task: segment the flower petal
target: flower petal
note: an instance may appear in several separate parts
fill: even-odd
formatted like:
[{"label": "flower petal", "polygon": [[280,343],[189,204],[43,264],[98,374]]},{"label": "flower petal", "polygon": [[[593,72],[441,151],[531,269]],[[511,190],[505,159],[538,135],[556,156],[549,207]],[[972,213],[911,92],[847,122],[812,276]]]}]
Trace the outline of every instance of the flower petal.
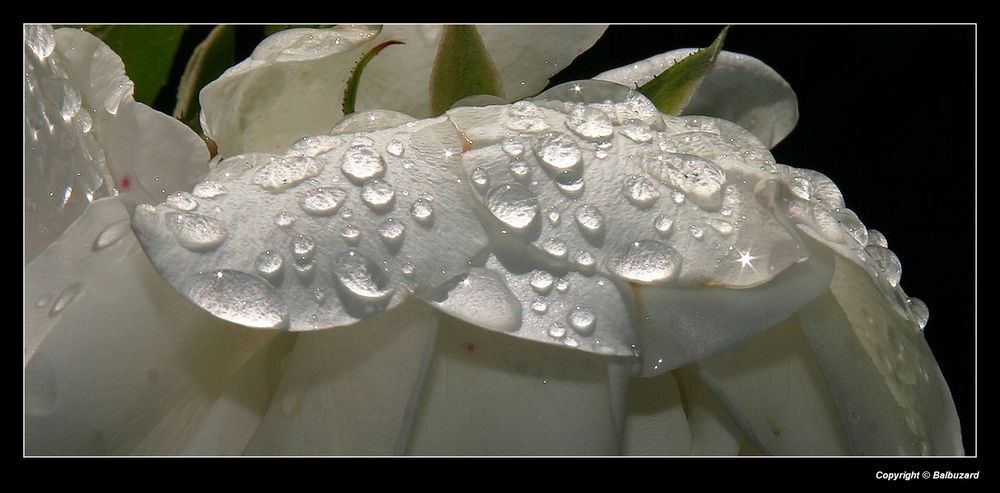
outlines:
[{"label": "flower petal", "polygon": [[[798,119],[797,98],[788,83],[769,66],[750,56],[724,51],[719,54],[715,66],[706,76],[683,111],[683,115],[707,115],[722,118],[736,123],[753,133],[767,148],[772,148],[792,131]],[[594,78],[614,82],[631,87],[641,86],[697,49],[680,49],[661,54],[628,66],[602,73]]]}]

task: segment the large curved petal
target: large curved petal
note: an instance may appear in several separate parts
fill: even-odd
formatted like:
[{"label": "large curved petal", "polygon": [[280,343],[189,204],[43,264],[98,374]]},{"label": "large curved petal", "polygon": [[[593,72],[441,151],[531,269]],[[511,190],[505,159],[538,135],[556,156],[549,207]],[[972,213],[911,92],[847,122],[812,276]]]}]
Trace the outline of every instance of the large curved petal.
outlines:
[{"label": "large curved petal", "polygon": [[[759,60],[750,56],[724,51],[719,54],[713,68],[705,77],[683,110],[683,115],[706,115],[722,118],[736,123],[753,133],[767,148],[772,148],[792,131],[798,119],[797,99],[789,84],[771,68]],[[641,86],[697,50],[693,49],[680,49],[661,54],[628,66],[602,73],[594,78],[614,82],[631,87]]]}]

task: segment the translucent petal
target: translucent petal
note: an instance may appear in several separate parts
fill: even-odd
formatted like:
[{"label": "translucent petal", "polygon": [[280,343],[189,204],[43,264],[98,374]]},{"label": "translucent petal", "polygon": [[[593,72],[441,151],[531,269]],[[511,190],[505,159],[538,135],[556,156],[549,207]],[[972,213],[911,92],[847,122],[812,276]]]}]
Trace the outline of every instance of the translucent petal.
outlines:
[{"label": "translucent petal", "polygon": [[[722,118],[736,123],[750,131],[768,148],[772,148],[792,131],[798,119],[797,98],[788,83],[772,69],[760,61],[750,56],[723,51],[719,55],[715,66],[706,76],[683,111],[683,115],[707,115]],[[696,50],[692,49],[682,49],[664,53],[636,63],[600,74],[594,79],[611,81],[631,87],[640,86]]]},{"label": "translucent petal", "polygon": [[[280,152],[301,136],[325,133],[343,117],[341,103],[345,84],[355,63],[365,51],[383,41],[398,40],[406,44],[389,47],[371,61],[364,72],[357,100],[358,109],[390,109],[421,117],[431,116],[429,87],[431,72],[443,26],[387,26],[380,32],[370,27],[341,26],[325,30],[292,30],[279,33],[264,41],[252,57],[226,72],[202,92],[202,127],[219,145],[219,152],[225,156],[247,152]],[[512,101],[536,93],[547,84],[547,80],[598,39],[604,30],[604,26],[482,26],[480,32],[500,74],[506,96]]]}]

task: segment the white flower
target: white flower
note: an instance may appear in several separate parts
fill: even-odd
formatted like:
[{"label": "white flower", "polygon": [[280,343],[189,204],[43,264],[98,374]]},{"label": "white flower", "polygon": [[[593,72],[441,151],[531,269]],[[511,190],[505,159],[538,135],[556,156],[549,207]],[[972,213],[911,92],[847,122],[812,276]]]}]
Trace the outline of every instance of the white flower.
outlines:
[{"label": "white flower", "polygon": [[[286,81],[298,81],[332,59],[358,57],[324,56],[288,67],[281,55],[305,42],[312,58],[330,31],[302,31],[275,37],[257,49],[268,62],[240,64],[217,81],[226,99],[212,100],[212,86],[205,91],[203,123],[225,157],[193,191],[170,194],[160,206],[139,206],[132,224],[161,276],[189,299],[225,321],[292,332],[246,329],[208,316],[177,295],[157,277],[126,228],[120,198],[97,201],[26,269],[26,449],[28,453],[195,454],[731,454],[750,451],[786,455],[962,454],[958,423],[948,389],[920,332],[921,316],[898,286],[898,263],[880,236],[863,228],[826,176],[777,164],[755,136],[724,119],[660,115],[646,98],[624,86],[593,80],[557,87],[526,103],[453,109],[441,117],[420,120],[376,108],[341,121],[338,113],[304,111],[317,104],[299,85],[267,96],[278,70]],[[724,54],[719,70],[750,68],[776,87],[777,109],[727,113],[773,145],[794,125],[794,93],[757,60]],[[86,257],[81,271],[62,273],[59,266]],[[308,125],[290,129],[288,106]],[[400,60],[423,60],[400,49]],[[26,40],[46,37],[26,29]],[[116,145],[96,136],[106,151]]]}]

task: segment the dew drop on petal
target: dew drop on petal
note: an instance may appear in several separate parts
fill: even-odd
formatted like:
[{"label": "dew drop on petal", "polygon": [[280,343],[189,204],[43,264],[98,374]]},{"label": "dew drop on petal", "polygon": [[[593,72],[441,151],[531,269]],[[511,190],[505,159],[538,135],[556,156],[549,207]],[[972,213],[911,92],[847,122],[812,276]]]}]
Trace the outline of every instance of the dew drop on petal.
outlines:
[{"label": "dew drop on petal", "polygon": [[531,168],[527,163],[521,160],[515,160],[510,164],[509,168],[515,180],[522,182],[526,182],[530,180],[531,176]]},{"label": "dew drop on petal", "polygon": [[577,306],[567,316],[567,320],[570,326],[579,334],[583,336],[588,336],[594,333],[596,322],[596,315],[589,309]]},{"label": "dew drop on petal", "polygon": [[598,236],[602,233],[604,226],[604,218],[603,214],[597,207],[590,204],[583,204],[576,209],[575,214],[576,223],[584,236],[588,238]]},{"label": "dew drop on petal", "polygon": [[242,325],[255,328],[284,328],[287,324],[287,310],[283,300],[271,284],[259,276],[231,270],[219,270],[214,272],[194,274],[183,281],[182,292],[194,303],[218,317]]},{"label": "dew drop on petal", "polygon": [[579,106],[571,113],[566,125],[575,133],[581,137],[595,141],[605,139],[611,136],[613,132],[613,124],[607,115],[602,111],[590,106]]},{"label": "dew drop on petal", "polygon": [[309,190],[299,199],[299,204],[302,209],[309,214],[315,216],[326,216],[334,214],[339,210],[346,197],[346,192],[338,188],[321,187]]},{"label": "dew drop on petal", "polygon": [[524,149],[524,145],[520,142],[513,139],[507,139],[501,144],[501,148],[508,156],[513,157],[517,157],[523,154]]},{"label": "dew drop on petal", "polygon": [[572,261],[577,264],[584,268],[588,269],[593,268],[596,263],[596,259],[593,254],[587,251],[581,250],[574,255]]},{"label": "dew drop on petal", "polygon": [[652,131],[646,123],[640,120],[630,119],[619,126],[619,132],[623,135],[637,143],[643,143],[650,142],[654,135]]},{"label": "dew drop on petal", "polygon": [[471,177],[474,186],[479,193],[484,193],[488,192],[490,180],[487,172],[480,167],[476,167],[472,172]]},{"label": "dew drop on petal", "polygon": [[392,218],[389,218],[379,226],[378,231],[379,235],[386,246],[391,252],[398,252],[402,245],[405,231],[404,225],[399,221]]},{"label": "dew drop on petal", "polygon": [[99,233],[93,245],[93,251],[99,251],[115,243],[131,232],[130,222],[127,218],[108,225]]},{"label": "dew drop on petal", "polygon": [[364,183],[362,187],[361,196],[362,200],[368,205],[370,209],[377,213],[385,213],[392,209],[395,198],[395,192],[393,187],[388,183],[383,180],[377,179],[373,179]]},{"label": "dew drop on petal", "polygon": [[266,250],[257,257],[255,264],[255,268],[258,274],[273,285],[280,286],[283,275],[283,259],[281,255],[276,252],[270,250]]},{"label": "dew drop on petal", "polygon": [[654,240],[640,240],[628,244],[618,249],[608,262],[608,267],[611,272],[626,280],[644,283],[654,283],[668,280],[676,276],[679,272],[682,258],[677,252],[664,243]]},{"label": "dew drop on petal", "polygon": [[664,214],[659,214],[656,218],[653,225],[657,233],[664,237],[669,236],[672,231],[674,222],[671,218]]},{"label": "dew drop on petal", "polygon": [[357,245],[360,240],[361,230],[356,226],[352,224],[348,224],[341,228],[340,234],[343,239],[350,245]]},{"label": "dew drop on petal", "polygon": [[550,255],[559,259],[566,259],[568,255],[568,251],[566,243],[556,238],[550,237],[542,242],[541,246],[544,251]]},{"label": "dew drop on petal", "polygon": [[519,132],[540,132],[549,128],[549,125],[542,110],[532,103],[527,101],[519,101],[510,105],[506,110],[506,117],[502,122],[506,128]]},{"label": "dew drop on petal", "polygon": [[698,225],[692,224],[689,229],[692,236],[697,239],[702,239],[704,235],[703,229]]},{"label": "dew drop on petal", "polygon": [[659,197],[660,193],[656,185],[646,178],[638,175],[632,175],[624,181],[623,192],[628,200],[635,205],[644,209],[653,205]]},{"label": "dew drop on petal", "polygon": [[386,151],[393,156],[398,157],[402,156],[404,152],[404,148],[403,143],[396,139],[391,139],[386,145]]},{"label": "dew drop on petal", "polygon": [[530,226],[535,219],[539,211],[538,198],[526,187],[516,183],[509,183],[494,188],[487,194],[487,207],[494,216],[506,225],[516,229],[524,229]]},{"label": "dew drop on petal", "polygon": [[81,291],[83,287],[83,283],[74,283],[62,291],[56,299],[52,307],[49,312],[49,316],[56,316],[70,304]]},{"label": "dew drop on petal", "polygon": [[554,171],[562,170],[576,166],[582,160],[582,151],[574,139],[565,133],[552,131],[538,136],[532,142],[532,146],[538,159]]},{"label": "dew drop on petal", "polygon": [[924,329],[929,319],[929,311],[927,306],[921,299],[910,297],[912,298],[908,298],[907,302],[915,317],[920,329]]},{"label": "dew drop on petal", "polygon": [[551,325],[547,333],[552,337],[556,339],[562,339],[566,334],[566,330],[565,326],[561,324],[556,322]]},{"label": "dew drop on petal", "polygon": [[396,289],[389,287],[390,279],[387,273],[374,261],[358,251],[351,249],[339,255],[334,263],[333,270],[334,279],[340,296],[348,312],[355,316],[369,316],[380,312],[385,309]]},{"label": "dew drop on petal", "polygon": [[412,216],[417,222],[419,224],[426,227],[430,227],[433,223],[434,218],[432,202],[424,198],[418,198],[410,208],[410,212]]},{"label": "dew drop on petal", "polygon": [[533,270],[529,279],[529,284],[535,292],[544,295],[551,292],[554,282],[554,278],[551,273],[543,270]]},{"label": "dew drop on petal", "polygon": [[315,250],[315,242],[311,236],[299,234],[292,244],[292,249],[293,257],[297,266],[303,267],[311,263]]},{"label": "dew drop on petal", "polygon": [[560,293],[564,293],[568,292],[570,285],[569,281],[564,278],[560,278],[555,281],[555,290]]},{"label": "dew drop on petal", "polygon": [[295,214],[285,211],[281,211],[275,216],[274,221],[275,224],[280,227],[287,227],[293,224],[297,220],[297,216]]},{"label": "dew drop on petal", "polygon": [[209,180],[207,180],[196,185],[192,191],[192,195],[199,198],[208,199],[215,198],[227,194],[228,190],[221,184],[217,182]]},{"label": "dew drop on petal", "polygon": [[166,226],[176,237],[180,245],[192,251],[203,252],[213,250],[223,243],[228,236],[228,232],[222,223],[214,219],[196,214],[188,213],[172,212],[165,215]]},{"label": "dew drop on petal", "polygon": [[379,153],[369,145],[356,145],[351,147],[345,152],[342,163],[341,168],[346,177],[357,185],[359,185],[369,180],[383,176],[386,170],[385,162]]},{"label": "dew drop on petal", "polygon": [[172,209],[183,211],[191,211],[197,208],[198,204],[190,193],[182,191],[176,191],[178,192],[173,192],[167,195],[163,203],[166,206]]},{"label": "dew drop on petal", "polygon": [[538,314],[543,314],[547,311],[548,307],[548,303],[544,299],[540,298],[536,298],[536,299],[532,301],[531,306],[532,311]]}]

